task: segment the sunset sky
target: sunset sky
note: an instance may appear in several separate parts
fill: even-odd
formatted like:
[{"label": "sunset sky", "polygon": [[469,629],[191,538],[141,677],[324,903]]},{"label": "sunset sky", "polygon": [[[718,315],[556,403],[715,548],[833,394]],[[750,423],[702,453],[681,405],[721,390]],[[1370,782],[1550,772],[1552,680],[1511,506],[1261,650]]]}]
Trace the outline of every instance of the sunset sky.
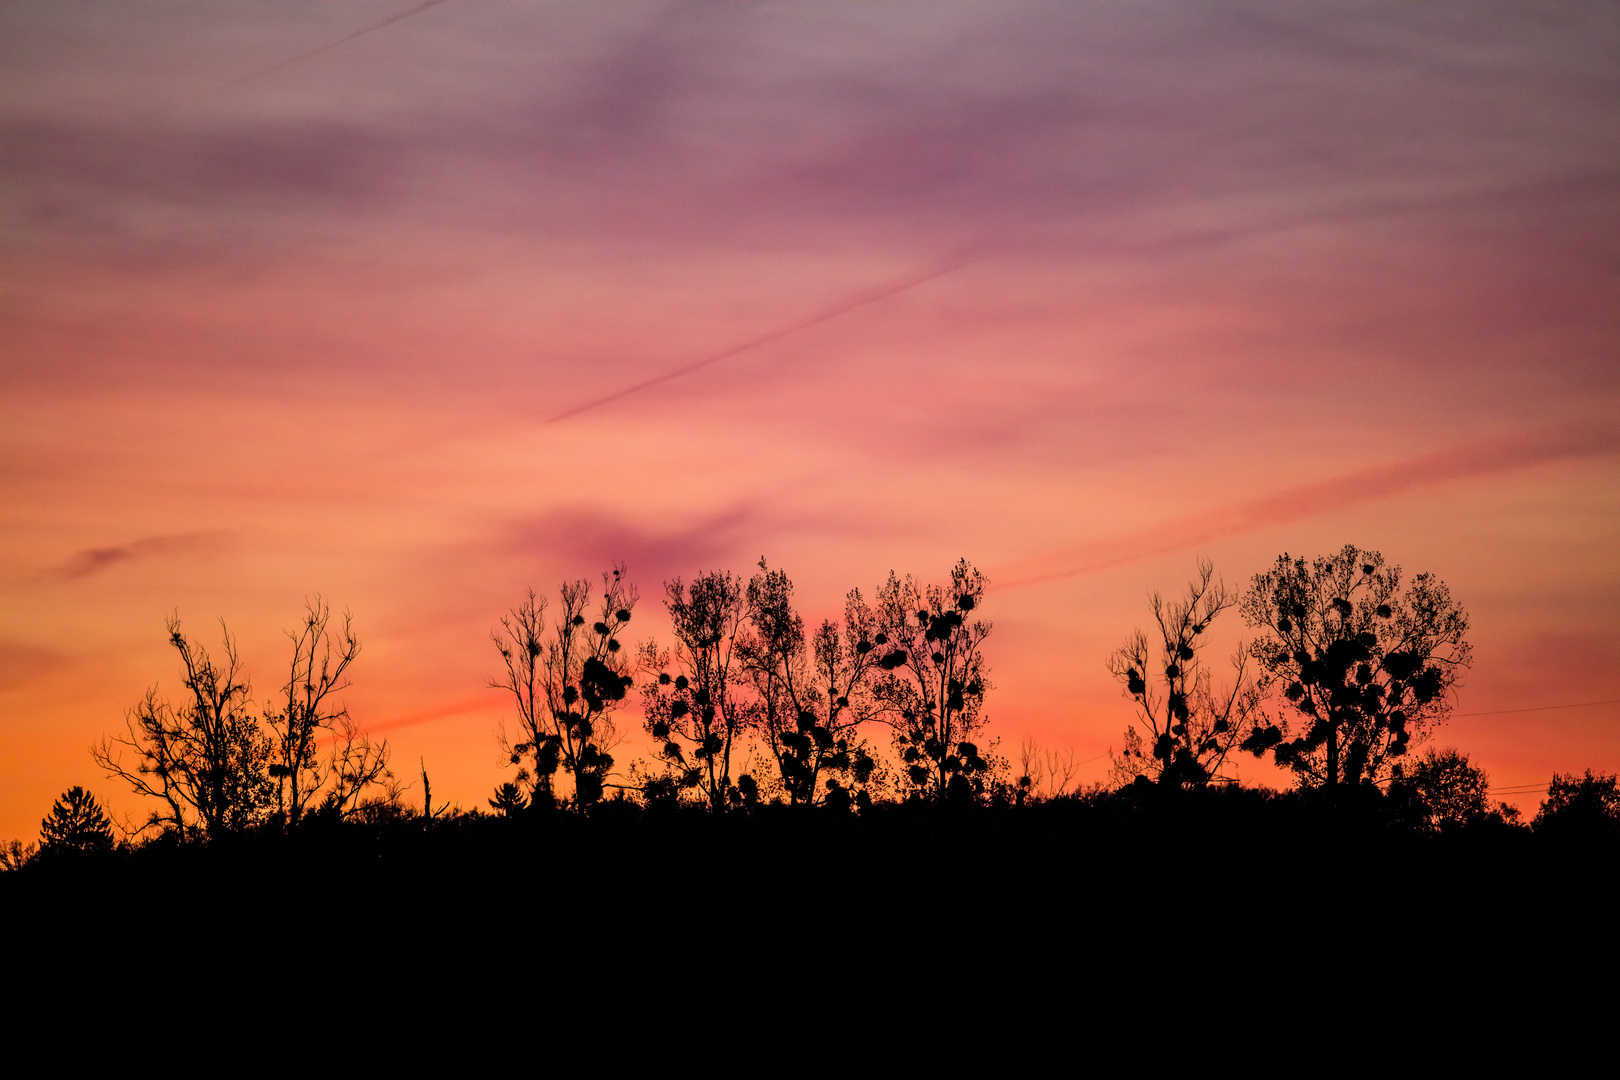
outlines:
[{"label": "sunset sky", "polygon": [[[1443,579],[1470,614],[1476,662],[1436,743],[1461,747],[1502,787],[1544,785],[1553,771],[1620,770],[1620,98],[1620,7],[1561,3],[526,3],[515,0],[241,0],[227,3],[15,0],[0,6],[0,840],[33,839],[54,796],[81,783],[119,813],[141,811],[87,753],[150,688],[181,693],[165,616],[217,651],[220,618],[237,638],[260,702],[273,695],[306,596],[351,609],[363,647],[346,700],[360,725],[389,738],[399,774],[469,808],[503,782],[493,626],[523,595],[624,562],[641,593],[630,636],[669,639],[661,581],[715,569],[786,568],[807,619],[837,614],[850,587],[871,592],[893,570],[940,582],[964,555],[989,575],[990,729],[1012,757],[1026,738],[1076,755],[1084,782],[1101,780],[1131,712],[1103,663],[1148,614],[1148,592],[1181,590],[1203,556],[1237,587],[1285,553],[1315,557],[1351,542]],[[1216,636],[1228,652],[1245,632],[1234,610]],[[1246,758],[1246,780],[1282,782]]]}]

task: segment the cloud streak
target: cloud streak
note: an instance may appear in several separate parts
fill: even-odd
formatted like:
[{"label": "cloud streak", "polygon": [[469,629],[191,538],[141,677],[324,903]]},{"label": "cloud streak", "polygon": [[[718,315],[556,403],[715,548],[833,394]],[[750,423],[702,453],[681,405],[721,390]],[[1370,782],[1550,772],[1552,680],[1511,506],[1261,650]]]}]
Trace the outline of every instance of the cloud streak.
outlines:
[{"label": "cloud streak", "polygon": [[73,661],[69,654],[53,649],[31,644],[9,641],[0,641],[0,677],[8,688],[14,690],[22,686],[46,681],[53,675],[70,667]]},{"label": "cloud streak", "polygon": [[1280,524],[1351,505],[1457,481],[1569,458],[1612,454],[1620,449],[1620,432],[1612,429],[1559,429],[1534,431],[1507,438],[1455,447],[1305,485],[1207,514],[1174,519],[1117,536],[994,568],[988,572],[997,589],[1010,589],[1094,573],[1265,526]]},{"label": "cloud streak", "polygon": [[84,549],[75,553],[53,571],[53,576],[66,580],[80,580],[122,564],[166,556],[197,554],[220,549],[232,535],[223,530],[204,530],[180,534],[153,536],[110,547]]},{"label": "cloud streak", "polygon": [[729,559],[740,542],[757,539],[779,528],[781,524],[752,505],[740,504],[684,522],[667,522],[659,526],[628,519],[606,510],[583,507],[564,507],[512,524],[483,550],[528,562],[551,562],[565,566],[590,566],[605,571],[613,562],[624,562],[636,580],[648,580],[706,569]]},{"label": "cloud streak", "polygon": [[404,728],[487,710],[498,706],[501,702],[490,694],[486,693],[478,697],[433,706],[377,722],[360,725],[367,735],[381,735]]},{"label": "cloud streak", "polygon": [[382,29],[448,1],[446,0],[426,0],[413,7],[353,31],[337,39],[312,48],[220,85],[217,90],[225,90],[255,80],[334,49],[358,38]]}]

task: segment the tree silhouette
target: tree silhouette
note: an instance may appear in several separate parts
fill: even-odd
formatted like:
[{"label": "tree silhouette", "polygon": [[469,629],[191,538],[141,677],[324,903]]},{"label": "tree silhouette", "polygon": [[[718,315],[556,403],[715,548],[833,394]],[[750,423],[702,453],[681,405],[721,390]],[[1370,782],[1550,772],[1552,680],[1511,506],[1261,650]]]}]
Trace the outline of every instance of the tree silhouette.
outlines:
[{"label": "tree silhouette", "polygon": [[728,572],[716,571],[700,576],[687,587],[679,577],[665,583],[666,603],[676,640],[673,651],[660,651],[653,641],[643,647],[642,666],[657,677],[643,691],[645,727],[658,743],[658,754],[679,790],[695,792],[713,811],[721,812],[729,805],[757,801],[759,788],[749,773],[732,778],[733,753],[757,720],[758,709],[740,693],[744,676],[739,647],[747,615],[742,582]]},{"label": "tree silhouette", "polygon": [[[276,782],[276,809],[290,825],[296,825],[314,801],[341,815],[353,814],[367,788],[383,784],[391,799],[400,793],[387,766],[390,752],[386,740],[374,745],[354,724],[345,707],[331,698],[349,686],[345,673],[361,650],[347,610],[334,641],[329,608],[318,595],[306,603],[304,619],[297,633],[287,632],[293,646],[288,679],[282,690],[282,708],[266,712],[265,723],[273,731],[273,756],[266,773]],[[328,756],[321,756],[318,743],[324,735],[332,742]]]},{"label": "tree silhouette", "polygon": [[1620,836],[1620,781],[1615,774],[1595,773],[1588,768],[1582,776],[1555,773],[1548,788],[1547,795],[1532,824],[1538,832],[1560,833],[1567,835],[1597,835]]},{"label": "tree silhouette", "polygon": [[511,692],[518,707],[521,737],[515,744],[500,736],[511,763],[520,766],[519,783],[528,783],[530,801],[555,799],[553,777],[560,769],[572,782],[574,807],[584,809],[600,799],[614,763],[610,752],[619,740],[611,717],[632,684],[628,654],[617,637],[631,618],[638,597],[621,564],[602,576],[603,585],[596,619],[587,617],[595,594],[586,578],[561,584],[559,616],[548,629],[545,618],[547,603],[530,588],[526,600],[501,620],[501,629],[492,635],[505,665],[505,678],[490,685]]},{"label": "tree silhouette", "polygon": [[[182,840],[243,830],[261,821],[276,796],[268,771],[273,745],[248,711],[251,689],[243,673],[235,644],[222,620],[224,664],[216,665],[205,650],[184,637],[178,617],[171,614],[166,623],[170,642],[180,656],[190,700],[176,707],[159,697],[155,686],[126,716],[126,736],[105,737],[92,751],[93,760],[110,776],[127,782],[136,793],[160,801],[161,807],[151,813],[145,827],[174,831]],[[124,750],[134,751],[134,767],[123,765]]]},{"label": "tree silhouette", "polygon": [[870,641],[875,635],[875,615],[856,589],[846,597],[843,632],[830,620],[824,620],[807,644],[802,617],[792,608],[792,584],[783,570],[770,571],[762,557],[760,571],[748,584],[746,604],[750,630],[741,647],[744,669],[755,693],[760,731],[777,767],[778,781],[790,804],[867,805],[871,799],[865,787],[877,768],[857,730],[877,713],[867,680],[879,663]]},{"label": "tree silhouette", "polygon": [[527,801],[518,785],[510,781],[497,787],[493,798],[489,799],[489,806],[504,817],[511,817],[523,810],[527,806]]},{"label": "tree silhouette", "polygon": [[1261,727],[1242,744],[1258,756],[1269,750],[1305,784],[1335,790],[1341,785],[1386,781],[1413,741],[1420,741],[1452,710],[1450,691],[1471,662],[1467,615],[1437,578],[1422,572],[1402,591],[1400,567],[1385,568],[1383,556],[1348,545],[1335,555],[1307,562],[1282,555],[1272,570],[1256,575],[1240,606],[1247,623],[1264,631],[1249,647],[1263,669],[1284,685],[1284,697],[1301,724],[1296,736],[1285,722]]},{"label": "tree silhouette", "polygon": [[19,870],[28,865],[38,854],[38,846],[34,843],[25,844],[17,839],[0,844],[0,872]]},{"label": "tree silhouette", "polygon": [[1231,686],[1216,690],[1201,657],[1207,632],[1218,615],[1238,602],[1238,596],[1215,579],[1211,562],[1200,560],[1197,580],[1188,583],[1185,598],[1168,602],[1155,590],[1149,602],[1158,627],[1159,649],[1156,657],[1141,629],[1108,659],[1107,667],[1136,706],[1135,726],[1125,731],[1122,752],[1113,759],[1112,778],[1117,785],[1141,778],[1171,787],[1195,786],[1226,777],[1221,771],[1229,754],[1251,734],[1267,682],[1252,675],[1246,648],[1240,644],[1232,662],[1234,670]]},{"label": "tree silhouette", "polygon": [[1411,806],[1413,814],[1425,829],[1440,831],[1476,823],[1493,812],[1489,802],[1489,779],[1484,770],[1472,764],[1467,756],[1454,748],[1439,749],[1430,748],[1405,767],[1390,788],[1393,797]]},{"label": "tree silhouette", "polygon": [[1021,807],[1028,801],[1047,802],[1066,796],[1078,773],[1080,763],[1076,762],[1073,748],[1063,751],[1044,749],[1032,738],[1026,737],[1021,744],[1018,777],[1013,790],[1015,805]]},{"label": "tree silhouette", "polygon": [[41,823],[40,850],[42,854],[109,852],[114,845],[111,824],[93,796],[82,788],[75,785],[56,800],[49,814]]},{"label": "tree silhouette", "polygon": [[876,634],[855,646],[869,645],[876,654],[879,671],[873,689],[883,707],[883,719],[891,725],[910,788],[922,797],[972,799],[985,794],[995,760],[983,754],[974,740],[984,726],[983,699],[990,686],[981,647],[993,624],[968,618],[981,607],[987,580],[963,558],[952,570],[949,588],[920,588],[910,574],[902,581],[892,572],[877,597]]}]

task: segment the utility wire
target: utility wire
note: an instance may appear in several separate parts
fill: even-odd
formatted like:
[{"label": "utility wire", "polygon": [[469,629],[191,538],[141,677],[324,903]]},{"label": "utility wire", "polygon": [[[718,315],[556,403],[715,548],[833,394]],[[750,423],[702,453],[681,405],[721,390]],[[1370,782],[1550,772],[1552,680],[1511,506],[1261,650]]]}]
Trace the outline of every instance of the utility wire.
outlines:
[{"label": "utility wire", "polygon": [[1454,714],[1457,717],[1510,714],[1558,710],[1620,703],[1620,699],[1607,699],[1605,700],[1554,706],[1550,706],[1514,709],[1484,711]]}]

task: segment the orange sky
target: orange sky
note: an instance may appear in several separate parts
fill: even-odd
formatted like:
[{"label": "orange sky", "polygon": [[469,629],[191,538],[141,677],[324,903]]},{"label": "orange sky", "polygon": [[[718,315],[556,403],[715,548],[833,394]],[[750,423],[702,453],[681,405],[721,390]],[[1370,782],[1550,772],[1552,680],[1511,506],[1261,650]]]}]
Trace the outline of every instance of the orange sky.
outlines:
[{"label": "orange sky", "polygon": [[[364,647],[347,700],[357,720],[388,737],[408,779],[426,761],[436,796],[475,806],[504,778],[493,732],[504,715],[489,629],[524,594],[625,560],[643,598],[632,629],[665,638],[660,581],[769,559],[790,572],[807,617],[836,613],[849,587],[875,588],[891,569],[937,581],[964,554],[990,574],[990,716],[1006,752],[1028,737],[1075,752],[1096,781],[1129,716],[1103,660],[1147,616],[1146,593],[1180,589],[1201,555],[1239,584],[1284,553],[1322,555],[1350,541],[1442,578],[1471,614],[1476,658],[1456,711],[1474,713],[1620,699],[1620,294],[1620,15],[1580,5],[1412,6],[1237,4],[546,5],[449,0],[351,39],[412,3],[177,3],[12,3],[0,8],[0,454],[0,839],[33,837],[54,795],[82,783],[120,812],[137,805],[93,768],[87,750],[151,685],[179,689],[162,622],[171,610],[205,643],[225,618],[265,699],[306,594],[352,609]],[[1500,786],[1542,784],[1554,770],[1620,769],[1620,705],[1454,718],[1436,740],[1469,751]]]}]

